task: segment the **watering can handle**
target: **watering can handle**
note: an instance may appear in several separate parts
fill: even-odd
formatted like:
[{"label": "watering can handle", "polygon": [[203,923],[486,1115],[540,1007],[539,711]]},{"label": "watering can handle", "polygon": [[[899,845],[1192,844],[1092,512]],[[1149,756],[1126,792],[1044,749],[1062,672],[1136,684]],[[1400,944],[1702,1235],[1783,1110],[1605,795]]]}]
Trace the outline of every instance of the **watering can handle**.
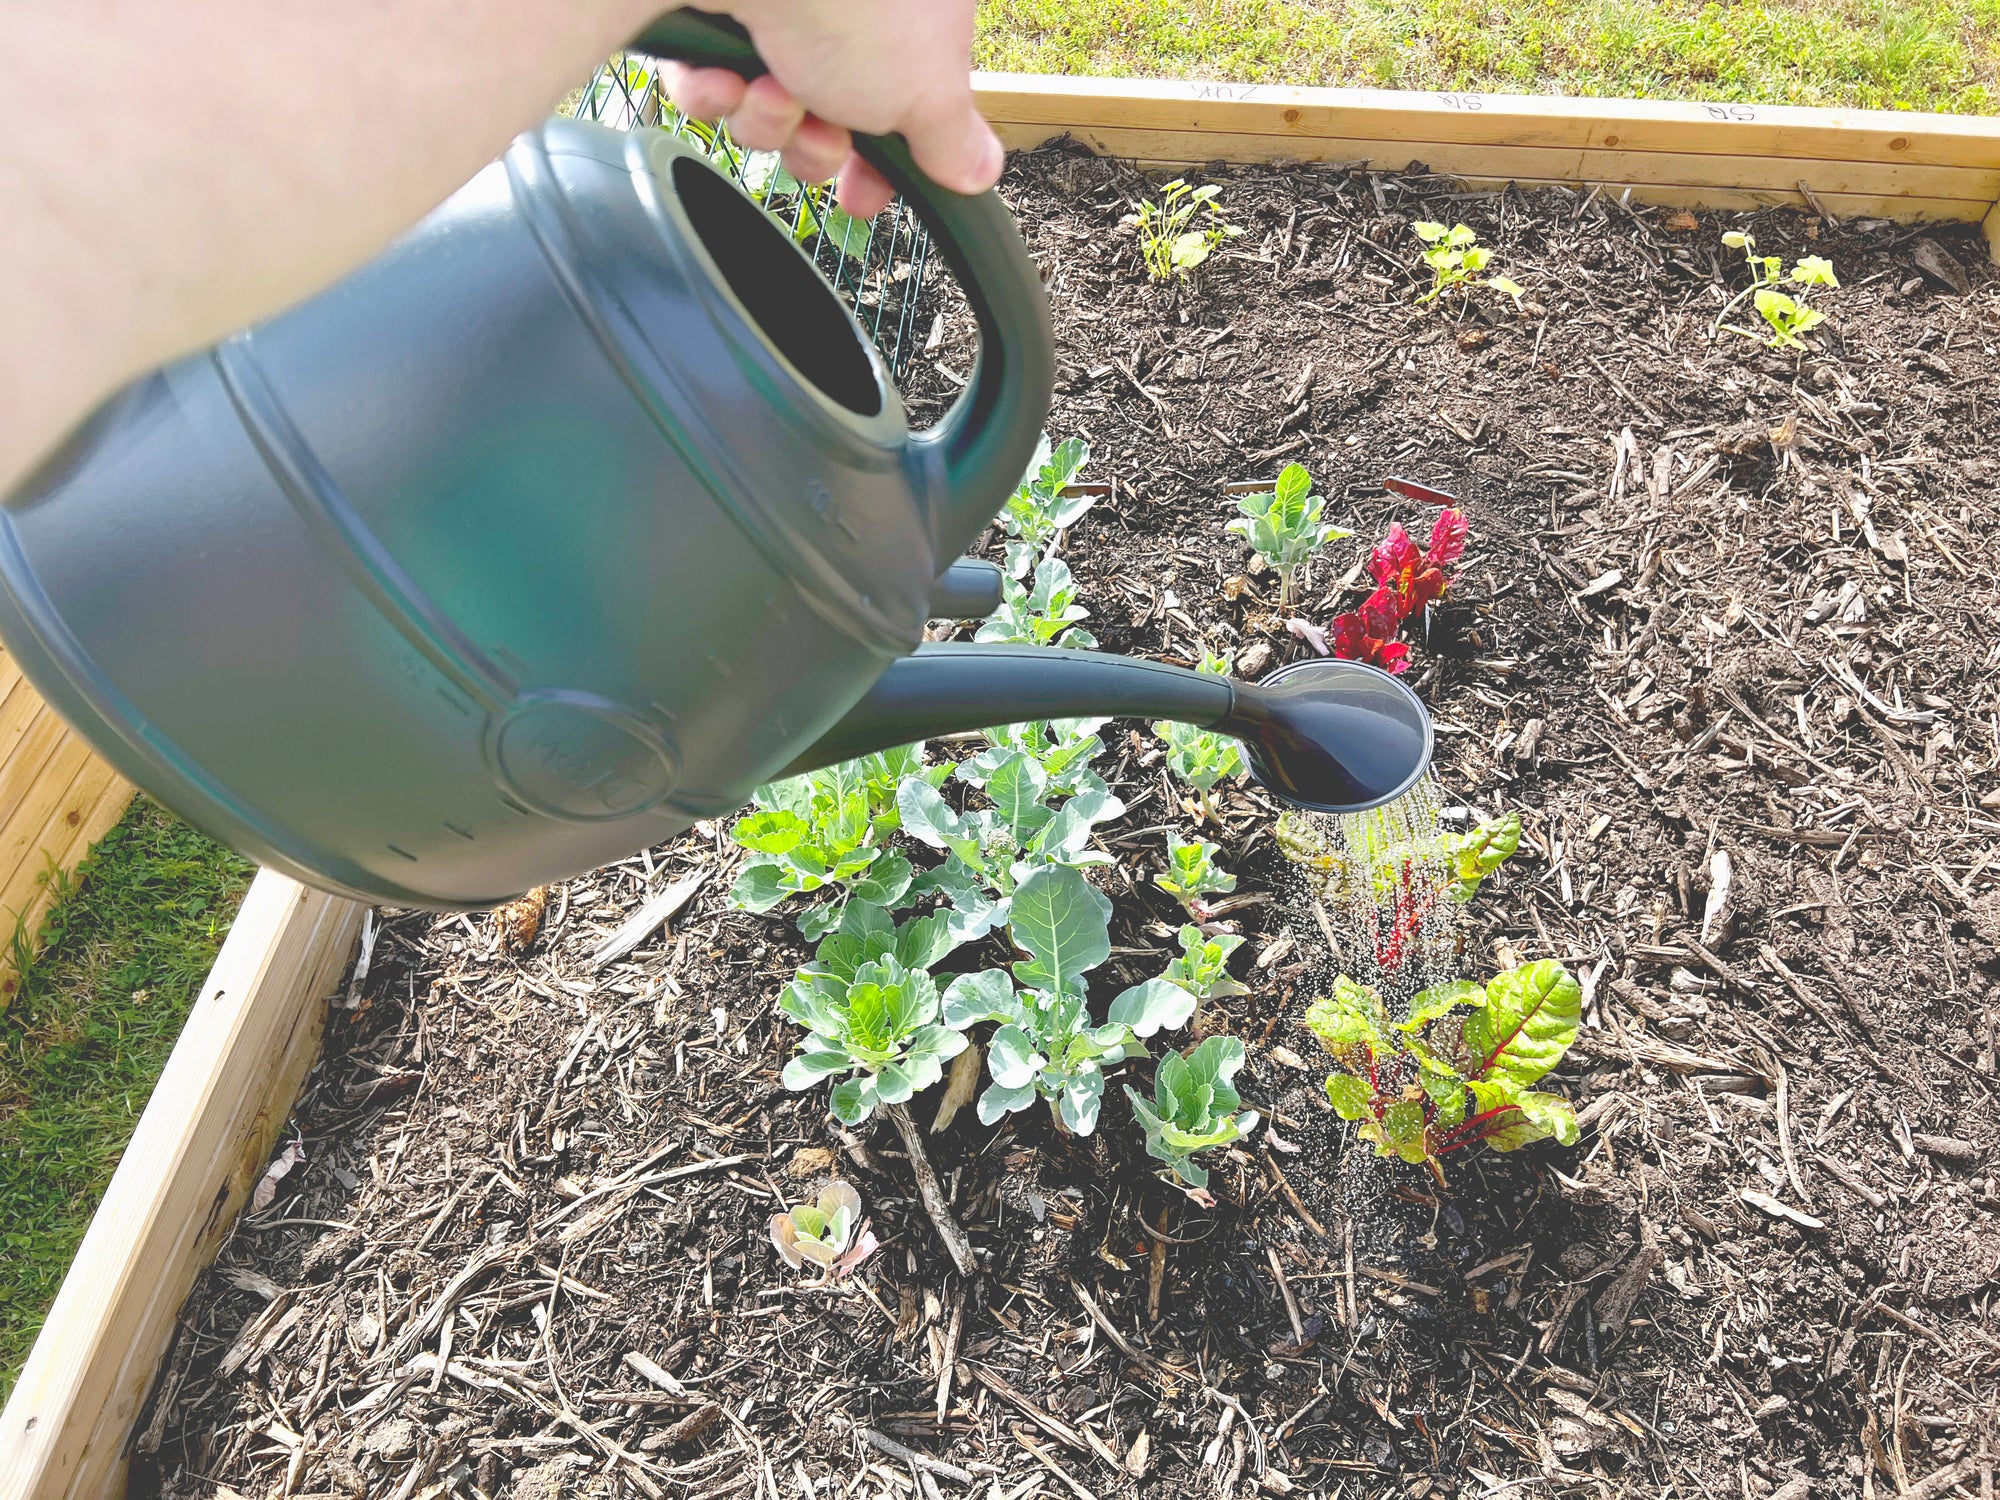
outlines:
[{"label": "watering can handle", "polygon": [[[903,137],[854,134],[855,148],[911,205],[936,242],[975,314],[981,336],[977,364],[964,393],[939,423],[914,441],[932,486],[928,521],[936,555],[942,560],[958,555],[978,536],[1013,491],[1036,448],[1051,398],[1054,374],[1053,335],[1046,293],[1012,216],[995,191],[967,196],[941,187],[917,166]],[[634,39],[630,50],[695,66],[725,68],[749,80],[769,72],[746,31],[734,19],[680,8],[661,16]]]}]

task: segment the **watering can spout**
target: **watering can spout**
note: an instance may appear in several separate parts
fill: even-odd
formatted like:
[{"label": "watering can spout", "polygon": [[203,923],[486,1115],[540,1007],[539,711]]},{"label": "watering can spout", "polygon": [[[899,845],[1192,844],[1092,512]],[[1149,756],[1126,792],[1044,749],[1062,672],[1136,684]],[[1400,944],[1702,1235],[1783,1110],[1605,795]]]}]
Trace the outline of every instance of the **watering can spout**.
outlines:
[{"label": "watering can spout", "polygon": [[1414,785],[1430,765],[1433,743],[1431,722],[1420,701],[1396,679],[1360,663],[1327,660],[1296,663],[1252,684],[1148,661],[1093,652],[1019,646],[945,643],[925,646],[893,664],[849,713],[782,773],[790,776],[915,740],[1037,719],[1101,716],[1177,720],[1241,739],[1253,778],[1287,804],[1324,811],[1357,812],[1392,801]]}]

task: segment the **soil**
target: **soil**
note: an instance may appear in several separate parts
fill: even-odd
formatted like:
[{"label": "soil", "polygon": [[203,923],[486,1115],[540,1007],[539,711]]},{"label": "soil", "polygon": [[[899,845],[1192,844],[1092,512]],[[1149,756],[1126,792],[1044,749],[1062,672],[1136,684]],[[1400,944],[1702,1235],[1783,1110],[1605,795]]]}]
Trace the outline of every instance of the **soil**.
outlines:
[{"label": "soil", "polygon": [[[1587,980],[1586,1028],[1554,1081],[1580,1108],[1580,1146],[1454,1156],[1446,1187],[1353,1143],[1320,1092],[1325,1060],[1298,1017],[1333,965],[1274,857],[1264,794],[1232,787],[1207,834],[1238,873],[1246,997],[1207,1014],[1250,1048],[1242,1091],[1272,1126],[1217,1158],[1210,1208],[1161,1182],[1115,1086],[1095,1137],[1064,1138],[1035,1110],[994,1132],[963,1113],[929,1148],[984,1264],[957,1277],[918,1202],[899,1134],[877,1120],[851,1136],[777,1078],[796,1036],[772,1002],[803,951],[788,920],[727,909],[732,847],[718,825],[553,891],[533,942],[516,952],[486,920],[390,912],[291,1125],[306,1154],[197,1287],[137,1446],[139,1489],[176,1495],[866,1497],[1313,1494],[1990,1494],[1996,1340],[1995,1022],[2000,1010],[2000,632],[1992,524],[2000,475],[2000,279],[1966,231],[1630,208],[1594,192],[1469,193],[1428,174],[1211,169],[1241,235],[1184,286],[1149,286],[1120,217],[1147,186],[1132,169],[1057,147],[1017,161],[1005,189],[1050,283],[1062,366],[1051,431],[1091,441],[1090,477],[1116,482],[1066,545],[1104,647],[1183,661],[1210,647],[1255,676],[1306,653],[1232,535],[1224,486],[1303,461],[1356,541],[1330,546],[1295,611],[1315,624],[1361,597],[1366,541],[1429,515],[1380,485],[1400,473],[1464,498],[1472,549],[1406,678],[1434,708],[1446,800],[1524,817],[1524,846],[1470,911],[1468,966],[1554,955]],[[1104,764],[1131,808],[1105,838],[1123,978],[1158,971],[1178,913],[1150,884],[1166,825],[1195,826],[1142,725],[1112,725]],[[1802,359],[1710,327],[1744,275],[1720,234],[1741,226],[1765,253],[1826,255],[1844,282]],[[836,1171],[858,1186],[883,1249],[833,1291],[783,1268],[766,1221]],[[1466,221],[1526,292],[1418,304],[1409,224]],[[709,878],[670,925],[600,969],[592,951],[646,896],[699,871]],[[920,421],[954,394],[971,335],[955,305],[909,394]],[[1722,856],[1734,880],[1709,913]]]}]

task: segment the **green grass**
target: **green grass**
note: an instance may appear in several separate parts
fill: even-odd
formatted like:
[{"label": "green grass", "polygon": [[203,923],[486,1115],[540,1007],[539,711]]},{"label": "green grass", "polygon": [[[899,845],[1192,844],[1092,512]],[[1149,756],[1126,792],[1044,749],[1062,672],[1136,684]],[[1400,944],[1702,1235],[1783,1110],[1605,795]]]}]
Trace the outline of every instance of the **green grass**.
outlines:
[{"label": "green grass", "polygon": [[48,922],[46,947],[28,968],[12,1008],[0,1016],[0,1302],[0,1400],[9,1390],[240,901],[253,867],[142,797],[78,872],[84,884],[61,893]]},{"label": "green grass", "polygon": [[1696,4],[1681,0],[1515,0],[1482,4],[1433,0],[981,0],[976,57],[981,67],[1031,72],[1226,79],[1293,84],[1728,101],[1982,113],[2000,110],[2000,0],[1770,0],[1764,4]]}]

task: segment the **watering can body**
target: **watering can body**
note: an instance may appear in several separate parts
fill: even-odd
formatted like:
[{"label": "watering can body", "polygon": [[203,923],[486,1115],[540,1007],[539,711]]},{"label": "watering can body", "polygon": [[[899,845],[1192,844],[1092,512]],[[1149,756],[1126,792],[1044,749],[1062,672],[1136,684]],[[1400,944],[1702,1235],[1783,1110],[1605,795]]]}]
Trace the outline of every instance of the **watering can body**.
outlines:
[{"label": "watering can body", "polygon": [[[948,564],[992,517],[1031,455],[1046,408],[1053,357],[1045,302],[1017,233],[995,198],[971,247],[938,237],[981,317],[981,375],[940,427],[913,437],[881,359],[790,239],[683,142],[551,120],[379,258],[313,300],[120,392],[0,508],[0,629],[37,688],[129,777],[223,840],[297,877],[379,902],[469,908],[611,861],[741,805],[759,782],[798,758],[919,640]],[[992,607],[986,589],[948,573],[964,613]]]}]

